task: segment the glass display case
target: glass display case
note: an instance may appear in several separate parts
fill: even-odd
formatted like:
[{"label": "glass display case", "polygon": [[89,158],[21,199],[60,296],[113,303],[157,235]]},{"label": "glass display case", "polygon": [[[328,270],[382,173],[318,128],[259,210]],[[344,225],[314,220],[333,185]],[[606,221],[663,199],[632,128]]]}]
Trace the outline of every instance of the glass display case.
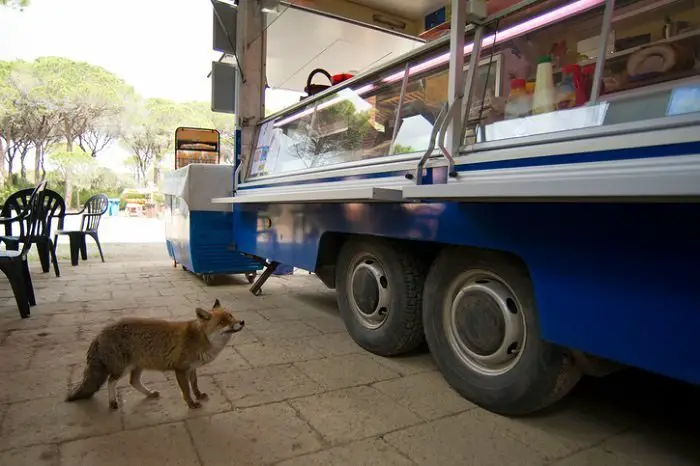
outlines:
[{"label": "glass display case", "polygon": [[[692,0],[629,0],[616,2],[609,24],[604,21],[605,0],[538,1],[488,23],[484,34],[474,81],[470,87],[470,109],[465,115],[465,138],[460,145],[478,149],[480,144],[501,141],[516,143],[520,137],[546,138],[548,134],[633,124],[645,125],[670,124],[678,117],[700,111],[700,4]],[[420,157],[428,148],[437,117],[448,98],[449,40],[438,40],[402,58],[310,98],[263,121],[247,179],[333,167],[382,163]],[[474,28],[468,28],[465,38],[465,58],[474,51]]]},{"label": "glass display case", "polygon": [[189,128],[179,127],[175,133],[175,170],[182,168],[192,163],[203,164],[220,164],[220,136],[218,131],[214,129],[194,128]]}]

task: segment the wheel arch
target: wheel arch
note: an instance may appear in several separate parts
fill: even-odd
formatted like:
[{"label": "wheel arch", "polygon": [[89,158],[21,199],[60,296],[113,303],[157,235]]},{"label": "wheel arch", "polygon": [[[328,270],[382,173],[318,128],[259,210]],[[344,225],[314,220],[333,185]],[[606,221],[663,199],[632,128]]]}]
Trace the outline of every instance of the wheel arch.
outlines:
[{"label": "wheel arch", "polygon": [[442,248],[451,246],[450,245],[436,242],[413,240],[388,237],[376,235],[350,233],[335,231],[325,231],[319,239],[316,263],[314,272],[327,287],[333,289],[335,288],[335,269],[338,257],[343,246],[348,241],[361,239],[381,241],[397,244],[410,245],[412,251],[430,266],[430,265]]}]

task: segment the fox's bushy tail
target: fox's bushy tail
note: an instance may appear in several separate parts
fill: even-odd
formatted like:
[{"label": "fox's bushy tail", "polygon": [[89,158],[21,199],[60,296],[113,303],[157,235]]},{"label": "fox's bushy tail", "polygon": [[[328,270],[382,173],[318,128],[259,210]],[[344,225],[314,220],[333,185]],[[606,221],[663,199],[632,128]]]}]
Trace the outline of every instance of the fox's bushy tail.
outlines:
[{"label": "fox's bushy tail", "polygon": [[96,338],[91,344],[87,352],[86,365],[81,383],[70,392],[66,399],[67,402],[91,398],[102,386],[106,381],[108,377],[107,369],[105,365],[102,361],[99,355],[99,344]]}]

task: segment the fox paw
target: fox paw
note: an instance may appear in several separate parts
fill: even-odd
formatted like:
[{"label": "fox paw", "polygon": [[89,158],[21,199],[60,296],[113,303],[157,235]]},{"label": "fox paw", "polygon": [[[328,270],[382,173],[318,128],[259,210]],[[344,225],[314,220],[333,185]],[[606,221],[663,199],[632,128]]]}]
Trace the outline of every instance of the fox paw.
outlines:
[{"label": "fox paw", "polygon": [[209,399],[208,394],[204,393],[200,393],[196,395],[196,398],[199,400],[207,400]]},{"label": "fox paw", "polygon": [[147,398],[159,398],[160,394],[158,391],[151,391],[147,396]]},{"label": "fox paw", "polygon": [[196,409],[201,408],[202,404],[197,401],[193,401],[192,403],[188,404],[189,408],[192,409]]},{"label": "fox paw", "polygon": [[113,400],[109,402],[109,406],[111,410],[117,410],[119,407],[118,402],[115,400]]}]

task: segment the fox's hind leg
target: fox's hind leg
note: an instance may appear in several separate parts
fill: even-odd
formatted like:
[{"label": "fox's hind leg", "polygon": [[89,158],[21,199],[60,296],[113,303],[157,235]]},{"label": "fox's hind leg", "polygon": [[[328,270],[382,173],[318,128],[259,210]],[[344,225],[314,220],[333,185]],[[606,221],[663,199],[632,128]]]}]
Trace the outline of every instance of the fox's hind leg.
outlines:
[{"label": "fox's hind leg", "polygon": [[208,394],[200,392],[198,386],[198,382],[196,373],[196,369],[191,369],[188,374],[193,393],[198,400],[208,400]]},{"label": "fox's hind leg", "polygon": [[159,397],[159,392],[154,390],[149,389],[148,387],[144,386],[141,380],[142,369],[136,368],[131,371],[130,376],[130,384],[138,391],[144,395],[150,398],[155,398]]},{"label": "fox's hind leg", "polygon": [[109,404],[110,408],[114,410],[118,409],[119,405],[117,400],[117,396],[116,385],[118,381],[122,376],[123,374],[116,375],[110,374],[108,381],[108,394]]}]

